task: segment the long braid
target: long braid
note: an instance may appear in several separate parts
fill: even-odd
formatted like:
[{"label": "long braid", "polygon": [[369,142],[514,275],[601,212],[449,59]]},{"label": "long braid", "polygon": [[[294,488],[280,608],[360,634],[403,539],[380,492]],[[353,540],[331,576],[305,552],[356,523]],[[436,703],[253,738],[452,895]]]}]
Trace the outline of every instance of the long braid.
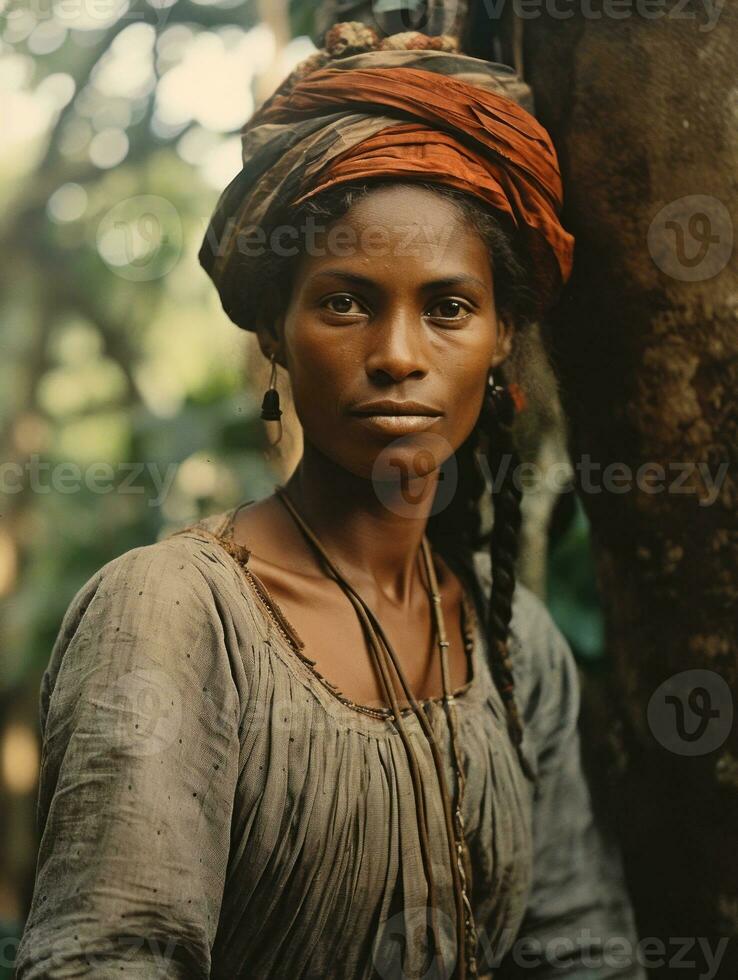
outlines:
[{"label": "long braid", "polygon": [[[449,504],[428,520],[428,535],[433,544],[457,572],[466,571],[468,581],[478,596],[482,594],[471,567],[471,553],[485,546],[489,547],[493,586],[487,603],[480,599],[481,606],[486,609],[485,631],[490,653],[490,671],[504,704],[508,722],[508,730],[525,776],[535,783],[536,777],[522,749],[523,727],[514,696],[515,688],[509,649],[509,631],[516,578],[515,569],[519,546],[522,490],[514,479],[519,461],[513,437],[515,404],[507,388],[502,396],[495,399],[488,385],[479,418],[471,434],[456,452],[457,485]],[[490,531],[481,533],[480,498],[489,488],[475,453],[481,442],[492,480],[493,525]]]},{"label": "long braid", "polygon": [[486,630],[490,648],[492,673],[506,709],[509,734],[516,748],[522,769],[527,777],[535,783],[536,777],[522,749],[523,727],[515,698],[515,684],[509,648],[509,632],[516,578],[516,563],[519,547],[522,489],[516,481],[516,473],[519,462],[513,436],[515,405],[509,389],[505,388],[501,397],[493,398],[491,387],[487,385],[479,422],[485,435],[485,451],[491,477],[494,519],[489,541],[492,586],[487,611]]}]

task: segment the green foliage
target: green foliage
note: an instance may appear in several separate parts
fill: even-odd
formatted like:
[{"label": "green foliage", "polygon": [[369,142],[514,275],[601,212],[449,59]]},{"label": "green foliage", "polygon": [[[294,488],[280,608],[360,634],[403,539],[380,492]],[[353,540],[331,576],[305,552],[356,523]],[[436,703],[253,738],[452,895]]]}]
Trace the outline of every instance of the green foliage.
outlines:
[{"label": "green foliage", "polygon": [[[9,4],[0,27],[0,79],[7,85],[0,169],[0,351],[0,436],[3,452],[0,540],[0,703],[28,705],[24,723],[36,730],[39,683],[65,612],[76,591],[107,562],[201,516],[268,493],[275,480],[262,455],[261,392],[252,392],[246,368],[254,349],[224,315],[196,254],[219,192],[239,168],[238,131],[254,102],[261,74],[272,67],[268,35],[258,23],[258,4],[252,0],[176,1],[172,4],[134,0],[129,4]],[[18,840],[10,831],[26,823],[29,800],[2,794],[17,811],[0,822],[0,897],[14,896],[0,914],[8,919],[29,892],[35,860],[27,828]],[[9,937],[20,934],[20,924],[5,923]],[[83,24],[84,16],[108,20]]]},{"label": "green foliage", "polygon": [[289,5],[289,12],[291,29],[293,36],[301,36],[299,35],[311,36],[314,28],[316,9],[319,4],[307,2],[304,0],[290,0]]},{"label": "green foliage", "polygon": [[[0,397],[5,455],[15,468],[3,495],[3,526],[11,545],[0,553],[8,579],[1,628],[0,690],[38,682],[63,614],[76,589],[104,563],[129,548],[148,543],[183,522],[265,492],[273,481],[260,452],[262,429],[245,371],[247,347],[244,336],[225,318],[196,256],[207,218],[222,187],[238,168],[238,146],[214,178],[211,171],[237,137],[238,124],[222,124],[215,104],[198,95],[208,78],[198,76],[198,63],[209,51],[214,73],[220,58],[231,58],[229,69],[255,81],[261,34],[250,48],[247,30],[256,24],[256,3],[198,3],[180,0],[169,7],[138,1],[118,17],[93,30],[53,8],[16,8],[8,14],[0,58],[13,83],[15,118],[48,113],[36,136],[21,136],[0,159],[0,171],[5,177],[1,318],[3,324]],[[182,106],[175,96],[163,101],[171,71],[181,71]],[[112,476],[94,480],[107,467]]]},{"label": "green foliage", "polygon": [[588,667],[597,668],[601,666],[604,656],[604,631],[591,548],[588,520],[578,497],[573,496],[571,518],[563,532],[551,541],[548,556],[547,604],[552,615],[569,642],[576,657]]}]

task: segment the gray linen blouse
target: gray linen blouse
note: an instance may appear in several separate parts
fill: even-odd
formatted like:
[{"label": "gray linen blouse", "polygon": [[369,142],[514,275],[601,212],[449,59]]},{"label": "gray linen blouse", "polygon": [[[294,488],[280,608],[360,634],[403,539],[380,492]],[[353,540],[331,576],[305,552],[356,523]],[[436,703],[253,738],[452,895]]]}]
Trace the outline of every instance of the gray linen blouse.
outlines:
[{"label": "gray linen blouse", "polygon": [[[92,977],[354,980],[440,976],[423,961],[416,938],[425,921],[426,895],[410,774],[401,740],[385,710],[365,710],[340,694],[291,643],[280,609],[263,597],[248,573],[248,552],[228,540],[234,508],[206,518],[153,544],[133,548],[104,565],[79,590],[67,609],[41,685],[42,756],[37,818],[41,836],[32,904],[16,959],[17,979]],[[511,641],[516,687],[525,725],[525,750],[541,780],[537,796],[522,773],[506,730],[504,707],[489,673],[478,611],[467,595],[463,607],[472,675],[457,693],[460,747],[467,783],[464,816],[473,869],[472,899],[479,936],[478,959],[482,976],[644,978],[638,962],[603,956],[610,941],[637,943],[618,854],[597,828],[580,764],[578,731],[579,681],[572,653],[540,599],[519,583],[514,596]],[[406,708],[403,716],[418,753],[434,850],[445,966],[454,966],[454,906],[443,817],[433,761],[415,716]],[[454,786],[445,711],[438,698],[422,702],[442,749],[450,788]],[[489,556],[474,555],[475,571],[487,596],[490,583]]]}]

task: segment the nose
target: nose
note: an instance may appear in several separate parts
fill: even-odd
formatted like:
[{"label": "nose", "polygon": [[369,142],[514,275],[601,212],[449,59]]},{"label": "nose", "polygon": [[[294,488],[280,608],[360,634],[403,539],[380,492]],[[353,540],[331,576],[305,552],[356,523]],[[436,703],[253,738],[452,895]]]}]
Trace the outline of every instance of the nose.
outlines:
[{"label": "nose", "polygon": [[428,371],[428,362],[424,336],[422,319],[417,312],[405,307],[395,307],[387,311],[386,315],[376,319],[368,329],[368,334],[371,338],[369,351],[365,359],[367,374],[371,377],[388,376],[394,381],[400,381],[412,374],[422,378]]}]

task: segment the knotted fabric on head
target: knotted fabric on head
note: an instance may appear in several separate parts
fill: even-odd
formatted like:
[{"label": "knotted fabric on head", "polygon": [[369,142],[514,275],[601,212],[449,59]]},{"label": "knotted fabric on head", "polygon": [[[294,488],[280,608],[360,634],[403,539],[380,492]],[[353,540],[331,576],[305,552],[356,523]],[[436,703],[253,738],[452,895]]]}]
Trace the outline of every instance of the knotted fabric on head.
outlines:
[{"label": "knotted fabric on head", "polygon": [[366,29],[360,43],[335,44],[346,39],[346,25],[337,25],[326,39],[334,43],[306,60],[242,128],[243,169],[223,192],[208,228],[198,257],[218,289],[225,312],[240,326],[253,330],[254,290],[271,287],[253,281],[248,268],[260,250],[271,247],[266,233],[279,213],[284,221],[285,206],[296,205],[335,184],[376,178],[430,181],[464,190],[486,203],[515,227],[528,254],[540,313],[552,305],[571,272],[574,239],[561,225],[562,185],[556,154],[548,133],[533,116],[530,90],[509,67],[455,53],[454,39],[403,35],[381,41]]}]

